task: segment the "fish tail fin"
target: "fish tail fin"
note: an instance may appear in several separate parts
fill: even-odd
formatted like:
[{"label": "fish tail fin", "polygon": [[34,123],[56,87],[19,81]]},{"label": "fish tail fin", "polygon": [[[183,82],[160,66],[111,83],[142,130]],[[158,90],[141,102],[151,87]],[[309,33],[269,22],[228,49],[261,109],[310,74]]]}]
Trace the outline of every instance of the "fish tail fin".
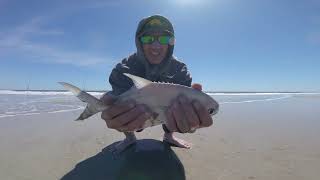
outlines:
[{"label": "fish tail fin", "polygon": [[98,108],[96,108],[90,104],[87,104],[85,109],[84,110],[80,115],[75,121],[81,121],[86,119],[90,117],[99,112]]},{"label": "fish tail fin", "polygon": [[85,109],[81,114],[76,120],[77,121],[86,119],[95,114],[107,108],[103,103],[102,101],[101,101],[97,98],[84,91],[82,91],[77,87],[67,83],[63,82],[59,82],[60,84],[64,86],[64,88],[70,91],[78,98],[83,102],[86,102],[87,104]]}]

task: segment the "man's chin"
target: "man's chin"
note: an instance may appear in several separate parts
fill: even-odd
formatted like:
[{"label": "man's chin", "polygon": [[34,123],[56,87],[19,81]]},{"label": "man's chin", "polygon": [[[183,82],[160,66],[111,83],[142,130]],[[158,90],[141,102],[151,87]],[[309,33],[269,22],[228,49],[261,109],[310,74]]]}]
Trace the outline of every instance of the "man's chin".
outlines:
[{"label": "man's chin", "polygon": [[155,58],[151,60],[149,60],[150,65],[151,64],[156,64],[154,65],[159,64],[162,62],[162,59]]}]

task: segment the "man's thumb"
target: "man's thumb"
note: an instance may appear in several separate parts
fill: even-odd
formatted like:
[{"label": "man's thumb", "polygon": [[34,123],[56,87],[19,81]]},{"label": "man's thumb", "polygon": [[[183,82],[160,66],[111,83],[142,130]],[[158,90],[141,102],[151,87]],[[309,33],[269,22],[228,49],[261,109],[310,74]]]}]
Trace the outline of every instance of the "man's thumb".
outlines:
[{"label": "man's thumb", "polygon": [[197,90],[202,91],[202,85],[198,83],[194,83],[193,85],[192,83],[192,88],[196,89]]},{"label": "man's thumb", "polygon": [[116,100],[116,96],[113,95],[109,93],[106,93],[102,95],[100,99],[105,105],[109,105],[113,104]]}]

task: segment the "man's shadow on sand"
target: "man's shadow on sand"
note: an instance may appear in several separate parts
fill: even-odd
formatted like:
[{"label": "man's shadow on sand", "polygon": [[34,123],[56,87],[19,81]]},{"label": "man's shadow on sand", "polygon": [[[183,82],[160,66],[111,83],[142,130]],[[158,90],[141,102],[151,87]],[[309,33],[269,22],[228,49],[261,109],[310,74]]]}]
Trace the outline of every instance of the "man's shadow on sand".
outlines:
[{"label": "man's shadow on sand", "polygon": [[177,156],[168,144],[157,140],[147,139],[141,139],[143,140],[138,140],[136,144],[132,145],[122,153],[118,158],[114,158],[114,155],[108,150],[118,142],[116,142],[110,145],[105,148],[99,153],[77,164],[75,168],[62,177],[61,180],[164,180],[185,180],[185,173],[183,165]]}]

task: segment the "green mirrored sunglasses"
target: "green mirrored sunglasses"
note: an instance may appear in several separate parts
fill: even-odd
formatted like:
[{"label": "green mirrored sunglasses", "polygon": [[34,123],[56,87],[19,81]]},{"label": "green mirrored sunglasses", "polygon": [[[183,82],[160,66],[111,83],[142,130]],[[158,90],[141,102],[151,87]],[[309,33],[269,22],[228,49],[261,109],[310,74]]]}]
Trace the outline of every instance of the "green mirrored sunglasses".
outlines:
[{"label": "green mirrored sunglasses", "polygon": [[165,45],[172,44],[173,38],[172,36],[163,35],[161,36],[157,36],[145,35],[147,36],[142,36],[140,39],[141,43],[144,44],[152,44],[156,39],[161,45]]}]

